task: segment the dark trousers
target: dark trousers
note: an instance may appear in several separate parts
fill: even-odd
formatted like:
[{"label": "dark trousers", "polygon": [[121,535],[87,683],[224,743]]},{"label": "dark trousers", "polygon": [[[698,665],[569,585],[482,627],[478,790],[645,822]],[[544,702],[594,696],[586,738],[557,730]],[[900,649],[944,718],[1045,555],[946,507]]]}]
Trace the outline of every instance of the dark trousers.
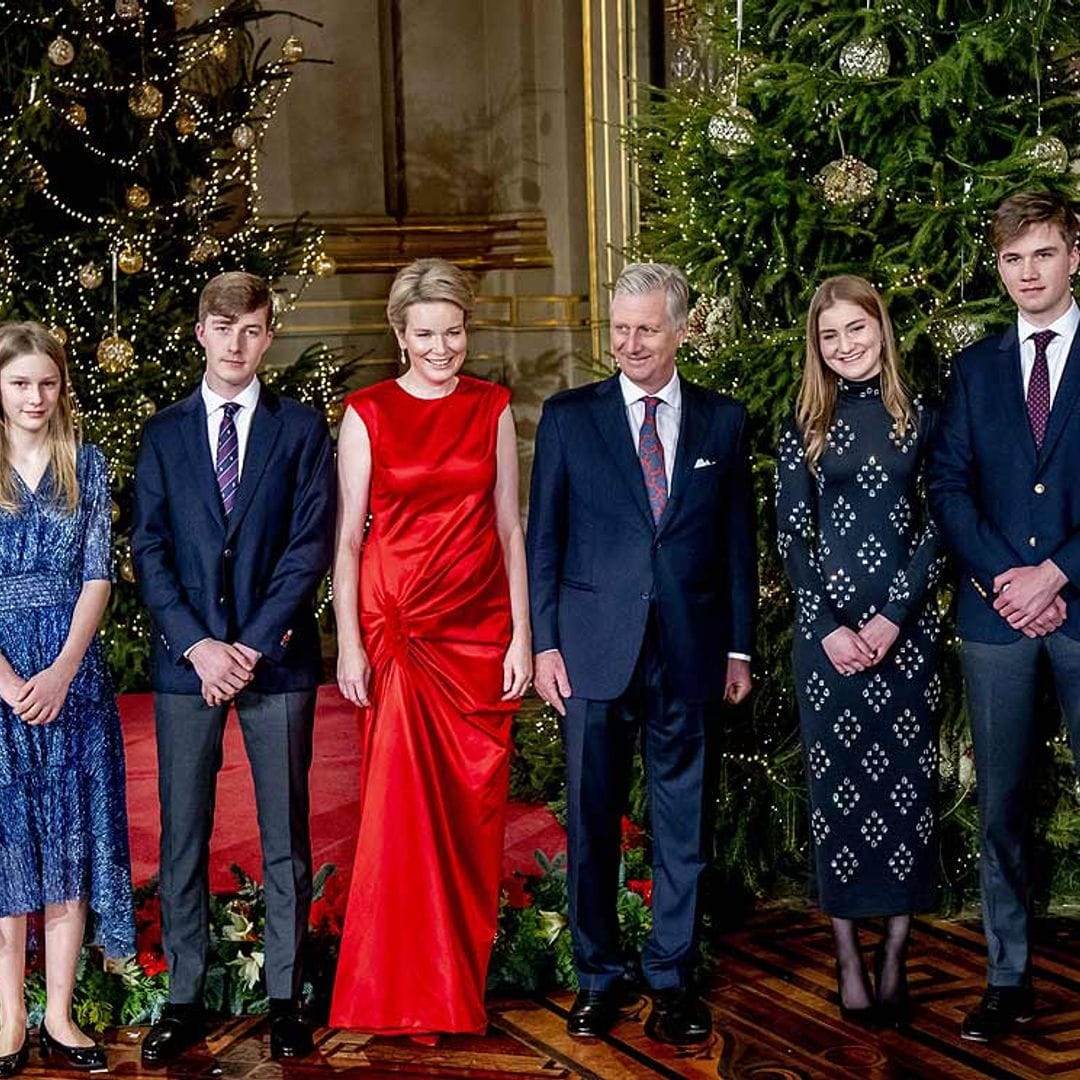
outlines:
[{"label": "dark trousers", "polygon": [[1049,660],[1075,759],[1080,751],[1080,643],[1057,631],[1041,639],[1022,639],[1006,645],[963,641],[962,660],[974,747],[980,826],[980,873],[984,930],[988,949],[988,984],[996,986],[1022,986],[1029,981],[1031,900],[1030,837],[1032,767],[1037,735],[1034,711],[1037,673],[1043,654]]},{"label": "dark trousers", "polygon": [[669,691],[655,623],[652,619],[631,683],[620,698],[606,702],[569,697],[561,727],[568,758],[567,825],[570,922],[580,988],[600,991],[612,987],[624,972],[616,910],[621,838],[621,818],[627,806],[635,742],[641,731],[653,842],[652,930],[642,952],[642,969],[649,987],[663,989],[687,985],[695,959],[699,877],[707,862],[711,819],[706,802],[706,731],[708,718],[717,711],[713,705],[684,703]]},{"label": "dark trousers", "polygon": [[[154,694],[161,812],[160,886],[163,946],[170,973],[170,1002],[183,1003],[201,1002],[209,944],[209,844],[213,825],[217,775],[222,762],[222,745],[228,706],[209,707],[199,695]],[[306,932],[312,889],[308,786],[316,692],[312,690],[278,694],[240,693],[235,702],[254,781],[266,900],[265,975],[270,998],[292,998],[299,992],[301,976],[300,954]]]}]

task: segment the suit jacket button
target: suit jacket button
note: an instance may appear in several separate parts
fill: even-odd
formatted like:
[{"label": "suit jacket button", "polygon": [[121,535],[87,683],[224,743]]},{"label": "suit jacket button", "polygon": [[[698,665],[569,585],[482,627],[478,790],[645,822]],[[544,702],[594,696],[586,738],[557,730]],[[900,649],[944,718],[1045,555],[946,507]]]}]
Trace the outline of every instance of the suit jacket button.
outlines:
[{"label": "suit jacket button", "polygon": [[1033,548],[1037,546],[1037,540],[1035,536],[1030,536],[1028,542],[1029,546]]},{"label": "suit jacket button", "polygon": [[1033,489],[1035,493],[1040,495],[1044,494],[1046,489],[1044,484],[1040,482],[1035,484]]},{"label": "suit jacket button", "polygon": [[225,558],[231,558],[233,554],[233,550],[230,548],[225,548],[223,554]]},{"label": "suit jacket button", "polygon": [[224,605],[226,601],[226,599],[224,595],[218,597],[218,602],[220,605]]},{"label": "suit jacket button", "polygon": [[647,592],[641,592],[640,596],[642,600],[647,601],[650,599],[650,594]]}]

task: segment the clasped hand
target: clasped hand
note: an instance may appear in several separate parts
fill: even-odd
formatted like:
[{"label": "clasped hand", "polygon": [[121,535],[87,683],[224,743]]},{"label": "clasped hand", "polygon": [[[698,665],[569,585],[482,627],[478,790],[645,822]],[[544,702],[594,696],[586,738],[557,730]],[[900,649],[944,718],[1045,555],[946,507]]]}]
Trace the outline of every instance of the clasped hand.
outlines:
[{"label": "clasped hand", "polygon": [[1058,594],[1067,581],[1066,577],[1053,561],[1048,559],[1036,566],[1021,566],[1011,568],[996,576],[993,581],[994,597],[993,607],[1013,629],[1019,630],[1030,638],[1045,636],[1058,628],[1064,620],[1067,606]]},{"label": "clasped hand", "polygon": [[865,670],[878,664],[888,654],[899,633],[899,626],[881,614],[875,614],[857,631],[840,626],[822,639],[822,646],[834,668],[841,674],[848,675]]},{"label": "clasped hand", "polygon": [[64,704],[73,675],[55,663],[25,680],[18,679],[5,688],[2,695],[5,701],[20,718],[30,725],[44,725],[56,719]]},{"label": "clasped hand", "polygon": [[213,706],[225,704],[233,699],[254,678],[254,669],[262,654],[239,642],[231,644],[213,639],[206,639],[195,646],[187,656],[201,680],[201,693],[207,704]]}]

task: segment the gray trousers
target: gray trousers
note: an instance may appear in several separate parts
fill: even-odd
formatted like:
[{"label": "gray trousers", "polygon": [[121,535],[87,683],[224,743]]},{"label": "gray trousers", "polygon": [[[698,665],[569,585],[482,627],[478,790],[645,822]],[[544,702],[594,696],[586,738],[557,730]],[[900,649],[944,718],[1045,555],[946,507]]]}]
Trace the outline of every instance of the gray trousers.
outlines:
[{"label": "gray trousers", "polygon": [[[170,974],[170,1002],[201,1002],[209,945],[209,846],[214,816],[217,774],[222,764],[222,745],[228,707],[209,707],[199,695],[156,693],[155,708],[161,814],[160,881],[163,946]],[[306,932],[312,890],[308,786],[316,690],[263,695],[246,689],[235,700],[245,747],[253,775],[262,855],[267,917],[264,970],[270,998],[292,998],[299,992],[301,977],[300,955]]]},{"label": "gray trousers", "polygon": [[1005,645],[962,641],[962,662],[974,745],[980,826],[980,874],[984,931],[988,950],[988,984],[994,986],[1024,986],[1029,982],[1031,897],[1030,838],[1032,768],[1037,736],[1034,712],[1037,672],[1041,655],[1048,656],[1074,756],[1080,766],[1080,643],[1058,631],[1040,639],[1024,639]]}]

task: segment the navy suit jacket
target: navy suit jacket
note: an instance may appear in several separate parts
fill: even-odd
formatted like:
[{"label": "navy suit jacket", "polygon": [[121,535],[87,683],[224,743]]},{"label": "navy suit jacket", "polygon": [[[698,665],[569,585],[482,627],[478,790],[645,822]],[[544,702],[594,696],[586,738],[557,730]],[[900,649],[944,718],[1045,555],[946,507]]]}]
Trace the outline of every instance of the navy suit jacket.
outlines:
[{"label": "navy suit jacket", "polygon": [[1080,333],[1075,336],[1054,400],[1041,450],[1036,451],[1026,409],[1016,325],[1001,334],[987,338],[965,349],[955,361],[942,418],[931,455],[929,489],[931,511],[946,542],[960,563],[958,627],[962,639],[988,643],[1008,643],[1021,637],[992,608],[992,581],[997,575],[1013,566],[1038,564],[1049,556],[1070,580],[1061,593],[1069,612],[1060,632],[1080,639],[1080,434]]},{"label": "navy suit jacket", "polygon": [[263,653],[250,688],[267,694],[309,689],[321,682],[321,650],[312,601],[331,559],[335,500],[332,447],[325,418],[314,410],[263,388],[252,418],[241,477],[232,513],[226,519],[214,473],[207,432],[207,415],[200,391],[152,416],[143,429],[135,476],[135,514],[131,541],[138,587],[154,623],[151,676],[155,691],[199,694],[200,680],[183,653],[203,637],[241,642]]},{"label": "navy suit jacket", "polygon": [[751,653],[757,586],[752,485],[745,409],[734,400],[681,380],[682,412],[670,497],[660,521],[654,526],[618,376],[556,395],[546,402],[537,433],[527,535],[533,650],[561,649],[574,696],[595,700],[612,700],[627,688],[641,649],[651,606],[655,608],[666,667],[676,696],[694,702],[720,699],[724,693],[728,651]]}]

